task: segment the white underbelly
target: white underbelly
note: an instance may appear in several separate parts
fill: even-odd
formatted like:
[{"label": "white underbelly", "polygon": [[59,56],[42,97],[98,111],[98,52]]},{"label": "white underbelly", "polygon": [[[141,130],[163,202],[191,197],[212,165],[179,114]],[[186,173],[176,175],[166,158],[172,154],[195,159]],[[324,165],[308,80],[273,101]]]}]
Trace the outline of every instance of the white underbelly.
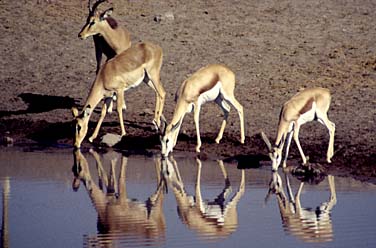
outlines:
[{"label": "white underbelly", "polygon": [[134,88],[140,85],[143,81],[145,76],[144,76],[140,78],[135,82],[131,84],[127,85],[127,87],[123,90],[125,91],[130,90],[128,89]]},{"label": "white underbelly", "polygon": [[218,81],[216,85],[212,88],[209,90],[201,94],[198,99],[198,104],[201,105],[207,102],[213,101],[217,98],[220,93],[220,91],[222,87],[222,85],[220,81]]},{"label": "white underbelly", "polygon": [[301,125],[302,125],[306,123],[314,120],[315,119],[316,107],[316,102],[313,102],[312,104],[312,108],[308,111],[301,115],[300,116],[298,119],[298,124]]}]

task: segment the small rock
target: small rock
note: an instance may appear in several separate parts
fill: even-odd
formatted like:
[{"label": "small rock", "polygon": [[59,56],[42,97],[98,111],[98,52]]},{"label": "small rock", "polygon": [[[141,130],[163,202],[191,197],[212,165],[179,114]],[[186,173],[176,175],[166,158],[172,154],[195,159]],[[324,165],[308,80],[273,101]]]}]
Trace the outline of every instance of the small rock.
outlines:
[{"label": "small rock", "polygon": [[108,145],[106,146],[112,147],[118,143],[120,142],[122,137],[121,136],[117,134],[108,133],[103,136],[102,135],[101,142],[99,143],[103,144]]},{"label": "small rock", "polygon": [[149,108],[145,108],[147,109],[144,109],[143,113],[146,115],[153,115],[154,113],[155,112],[151,109]]},{"label": "small rock", "polygon": [[162,15],[160,14],[159,14],[154,17],[154,21],[158,23],[160,23],[162,21],[173,21],[175,18],[173,13],[171,12],[166,12],[166,13]]}]

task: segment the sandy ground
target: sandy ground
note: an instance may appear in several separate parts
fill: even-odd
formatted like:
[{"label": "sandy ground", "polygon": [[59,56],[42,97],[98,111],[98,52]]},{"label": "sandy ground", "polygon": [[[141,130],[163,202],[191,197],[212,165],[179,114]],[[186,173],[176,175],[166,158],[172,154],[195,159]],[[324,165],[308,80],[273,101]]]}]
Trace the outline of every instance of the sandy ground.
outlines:
[{"label": "sandy ground", "polygon": [[[348,175],[375,182],[376,174],[376,128],[376,2],[371,0],[339,0],[301,1],[297,0],[203,1],[160,1],[112,0],[115,9],[113,15],[122,27],[126,27],[131,32],[133,43],[147,40],[160,45],[164,51],[164,60],[161,77],[167,96],[164,114],[169,121],[172,117],[175,91],[184,79],[201,67],[210,63],[224,63],[236,73],[237,83],[235,95],[245,110],[246,142],[243,146],[238,142],[240,134],[238,117],[235,111],[231,112],[223,141],[218,145],[213,143],[221,121],[222,111],[214,104],[204,105],[201,114],[202,157],[214,155],[250,166],[265,164],[267,151],[259,135],[261,128],[274,140],[281,105],[302,88],[318,86],[329,88],[333,97],[329,116],[336,125],[335,152],[332,164],[324,163],[329,133],[320,123],[309,123],[302,127],[300,137],[303,148],[312,163],[324,166],[329,174]],[[1,0],[0,5],[1,58],[0,91],[0,135],[2,139],[11,138],[15,145],[36,143],[57,146],[71,145],[73,133],[71,108],[74,104],[82,108],[95,76],[95,59],[92,39],[81,41],[77,36],[87,17],[86,3],[77,0],[51,1],[19,1]],[[153,91],[145,85],[125,93],[127,108],[125,119],[127,134],[118,148],[131,153],[143,153],[156,152],[160,149],[158,134],[153,130],[152,122],[155,98]],[[175,151],[193,151],[196,141],[192,115],[186,115]],[[116,113],[107,117],[100,134],[120,132]],[[299,163],[300,159],[296,146],[292,144],[289,163]],[[85,140],[84,147],[98,146],[97,142],[90,144]],[[155,21],[156,15],[173,17]],[[100,114],[94,114],[92,120],[92,127]]]}]

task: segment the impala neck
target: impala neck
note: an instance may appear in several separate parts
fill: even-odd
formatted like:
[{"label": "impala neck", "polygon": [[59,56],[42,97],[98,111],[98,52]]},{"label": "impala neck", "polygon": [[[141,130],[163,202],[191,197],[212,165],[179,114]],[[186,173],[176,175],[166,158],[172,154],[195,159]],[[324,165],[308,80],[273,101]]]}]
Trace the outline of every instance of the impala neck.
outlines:
[{"label": "impala neck", "polygon": [[90,106],[91,110],[89,116],[90,116],[95,108],[104,97],[104,91],[103,87],[99,84],[98,85],[97,80],[92,87],[83,109],[84,110],[88,107]]},{"label": "impala neck", "polygon": [[278,149],[282,149],[286,139],[289,127],[289,124],[287,122],[281,121],[280,121],[278,129],[277,137],[276,137],[274,146],[278,148]]},{"label": "impala neck", "polygon": [[179,127],[175,129],[174,130],[174,131],[178,131],[180,130],[180,126],[182,123],[184,117],[187,112],[187,110],[189,107],[189,103],[188,103],[184,101],[178,101],[178,102],[175,108],[174,114],[171,121],[170,125],[168,126],[166,130],[167,132],[171,132],[171,130],[175,125],[179,125]]},{"label": "impala neck", "polygon": [[[105,25],[102,29],[100,33],[108,44],[115,52],[117,54],[118,54],[125,50],[129,48],[131,43],[129,35],[126,35],[124,31],[119,28],[114,29],[106,22],[105,21]],[[129,36],[127,37],[119,37],[120,33],[122,33],[122,36]],[[126,43],[125,39],[126,40],[128,41]]]}]

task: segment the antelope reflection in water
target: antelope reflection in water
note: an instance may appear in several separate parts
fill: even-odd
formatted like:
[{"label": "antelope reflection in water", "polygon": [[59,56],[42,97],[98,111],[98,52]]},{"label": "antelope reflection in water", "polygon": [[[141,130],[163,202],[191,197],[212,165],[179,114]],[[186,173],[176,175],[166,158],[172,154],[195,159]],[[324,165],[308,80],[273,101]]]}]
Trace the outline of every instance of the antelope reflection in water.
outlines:
[{"label": "antelope reflection in water", "polygon": [[[88,237],[89,246],[95,245],[107,245],[111,247],[117,240],[121,240],[127,237],[134,239],[140,238],[142,242],[152,242],[156,243],[165,241],[165,220],[163,212],[163,204],[165,184],[161,177],[161,167],[160,160],[156,160],[157,186],[155,192],[144,202],[127,198],[126,179],[127,157],[122,155],[118,183],[116,182],[115,171],[117,157],[111,160],[111,169],[108,177],[103,166],[99,154],[94,151],[90,151],[96,162],[96,167],[99,181],[97,185],[92,178],[87,160],[78,149],[74,153],[75,163],[73,167],[73,172],[75,176],[73,183],[73,188],[78,189],[81,181],[84,185],[98,215],[98,224],[97,224],[99,235],[95,237]],[[103,184],[104,184],[108,192],[104,193]]]},{"label": "antelope reflection in water", "polygon": [[284,230],[288,233],[293,235],[305,242],[329,242],[333,240],[333,228],[331,218],[331,212],[337,201],[335,187],[334,177],[330,175],[327,176],[330,192],[330,196],[328,201],[324,202],[315,208],[305,208],[301,206],[300,196],[305,182],[301,182],[295,195],[293,195],[288,174],[285,174],[286,188],[288,197],[287,198],[282,184],[282,180],[278,172],[273,172],[269,185],[269,191],[265,199],[266,203],[272,193],[276,195],[276,196]]},{"label": "antelope reflection in water", "polygon": [[219,160],[218,165],[222,172],[224,178],[225,184],[223,191],[212,201],[204,201],[201,192],[201,171],[202,165],[200,160],[196,158],[197,168],[195,191],[195,196],[189,195],[186,190],[182,179],[180,175],[177,163],[172,157],[162,160],[164,173],[166,180],[176,199],[177,203],[178,214],[183,223],[187,225],[190,229],[197,231],[200,236],[204,236],[211,239],[222,238],[227,237],[237,229],[238,222],[237,209],[237,205],[244,193],[245,189],[245,175],[244,170],[241,170],[241,178],[238,190],[229,201],[226,201],[232,193],[230,182],[223,162]]},{"label": "antelope reflection in water", "polygon": [[1,247],[6,248],[10,247],[9,246],[9,222],[8,215],[10,188],[10,181],[8,177],[3,181],[2,200],[2,217],[1,236]]}]

